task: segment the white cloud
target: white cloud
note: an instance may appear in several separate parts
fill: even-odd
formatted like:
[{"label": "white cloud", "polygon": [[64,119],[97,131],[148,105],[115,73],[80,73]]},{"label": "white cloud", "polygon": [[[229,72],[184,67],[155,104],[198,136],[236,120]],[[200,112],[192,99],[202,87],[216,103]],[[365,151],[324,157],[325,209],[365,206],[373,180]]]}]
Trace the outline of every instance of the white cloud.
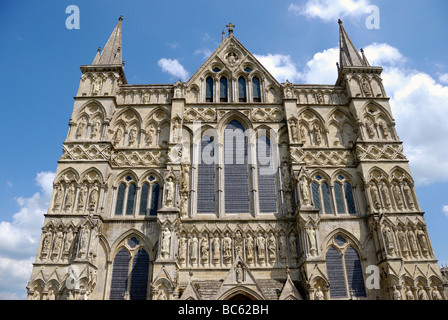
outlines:
[{"label": "white cloud", "polygon": [[260,55],[254,54],[255,58],[270,72],[272,76],[280,82],[285,82],[287,79],[291,82],[298,81],[301,77],[300,73],[297,69],[297,65],[294,63],[289,55],[276,54]]},{"label": "white cloud", "polygon": [[297,5],[292,3],[288,8],[288,11],[297,15],[303,15],[310,18],[319,18],[327,22],[332,21],[334,22],[341,18],[347,17],[354,18],[362,16],[366,16],[366,11],[370,4],[368,0],[308,0],[305,5]]},{"label": "white cloud", "polygon": [[20,299],[24,298],[24,290],[31,273],[31,266],[37,251],[38,243],[40,239],[42,223],[50,202],[53,188],[52,183],[56,173],[48,172],[42,172],[37,174],[35,179],[40,190],[29,198],[19,197],[15,199],[20,208],[18,212],[12,215],[12,221],[0,221],[0,299]]},{"label": "white cloud", "polygon": [[337,77],[337,71],[336,62],[339,61],[339,48],[331,48],[320,52],[316,53],[311,60],[307,62],[306,67],[301,77],[302,81],[308,84],[335,84]]},{"label": "white cloud", "polygon": [[447,217],[448,219],[448,205],[444,205],[442,209],[442,210]]},{"label": "white cloud", "polygon": [[448,85],[448,73],[444,73],[446,74],[441,74],[439,77],[439,81],[444,84],[447,85]]},{"label": "white cloud", "polygon": [[209,57],[211,56],[212,52],[211,50],[207,48],[202,48],[204,49],[199,49],[194,52],[194,55],[202,55],[202,59],[205,60]]},{"label": "white cloud", "polygon": [[186,70],[180,63],[177,59],[171,59],[163,58],[158,61],[159,68],[160,67],[161,67],[163,72],[164,72],[168,73],[174,77],[176,77],[182,79],[183,81],[188,80],[189,76],[189,74]]}]

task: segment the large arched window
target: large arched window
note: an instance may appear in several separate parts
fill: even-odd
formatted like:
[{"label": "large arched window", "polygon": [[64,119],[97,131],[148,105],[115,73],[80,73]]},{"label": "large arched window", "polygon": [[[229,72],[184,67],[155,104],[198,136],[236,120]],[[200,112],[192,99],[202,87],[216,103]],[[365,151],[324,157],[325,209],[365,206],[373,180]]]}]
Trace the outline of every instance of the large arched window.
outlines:
[{"label": "large arched window", "polygon": [[240,122],[233,120],[226,127],[224,131],[224,177],[225,213],[250,213],[249,182],[247,152],[247,139],[245,135],[245,129]]},{"label": "large arched window", "polygon": [[343,175],[338,175],[335,183],[334,184],[334,190],[337,209],[337,213],[340,214],[348,213],[351,214],[356,214],[356,209],[353,191],[353,189],[351,185],[346,179]]},{"label": "large arched window", "polygon": [[197,213],[215,213],[215,160],[214,162],[215,155],[214,151],[215,147],[214,139],[211,136],[204,134],[201,140],[201,144],[199,152],[198,175],[197,186]]},{"label": "large arched window", "polygon": [[140,244],[139,240],[134,237],[127,240],[126,247],[132,249],[130,252],[124,246],[118,251],[114,258],[113,262],[111,283],[109,300],[124,300],[129,298],[131,300],[147,300],[149,268],[150,260],[147,252]]},{"label": "large arched window", "polygon": [[228,84],[227,79],[226,77],[222,77],[220,80],[220,102],[228,102]]},{"label": "large arched window", "polygon": [[311,186],[313,197],[313,201],[315,206],[319,209],[321,213],[329,214],[333,214],[333,209],[331,197],[330,187],[328,183],[321,175],[317,174],[314,178]]},{"label": "large arched window", "polygon": [[259,206],[260,213],[272,213],[277,212],[277,201],[275,181],[275,170],[273,162],[273,152],[272,152],[270,139],[264,135],[260,135],[257,140],[257,166],[258,184]]},{"label": "large arched window", "polygon": [[131,176],[126,176],[120,184],[117,191],[117,195],[115,209],[115,215],[132,215],[134,214],[136,194],[136,184]]},{"label": "large arched window", "polygon": [[341,299],[355,297],[366,297],[366,293],[365,288],[361,262],[358,252],[350,245],[345,238],[339,235],[334,239],[333,244],[328,250],[326,254],[326,263],[328,275],[330,283],[330,297],[336,299]]},{"label": "large arched window", "polygon": [[143,184],[141,190],[140,202],[139,215],[157,215],[157,211],[159,207],[159,200],[160,186],[158,180],[152,175],[150,175]]},{"label": "large arched window", "polygon": [[210,77],[209,76],[206,80],[206,84],[205,101],[208,102],[213,102],[214,92],[214,80]]},{"label": "large arched window", "polygon": [[254,102],[261,102],[261,96],[260,81],[258,77],[254,77],[252,80],[253,101]]},{"label": "large arched window", "polygon": [[238,92],[239,102],[247,102],[246,82],[246,81],[243,76],[238,79]]}]

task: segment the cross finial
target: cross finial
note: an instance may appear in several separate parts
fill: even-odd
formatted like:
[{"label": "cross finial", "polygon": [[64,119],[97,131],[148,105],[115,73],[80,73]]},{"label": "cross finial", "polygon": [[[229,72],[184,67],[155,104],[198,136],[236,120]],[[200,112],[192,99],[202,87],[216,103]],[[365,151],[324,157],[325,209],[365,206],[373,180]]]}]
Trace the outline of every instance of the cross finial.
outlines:
[{"label": "cross finial", "polygon": [[230,23],[227,25],[226,26],[228,29],[229,35],[232,34],[233,34],[233,28],[236,26],[231,23]]}]

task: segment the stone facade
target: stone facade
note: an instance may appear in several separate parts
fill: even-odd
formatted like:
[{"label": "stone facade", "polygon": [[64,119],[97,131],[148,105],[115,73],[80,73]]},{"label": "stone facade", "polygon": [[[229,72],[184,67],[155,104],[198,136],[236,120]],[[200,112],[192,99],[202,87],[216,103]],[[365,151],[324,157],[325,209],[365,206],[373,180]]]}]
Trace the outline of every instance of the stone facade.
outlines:
[{"label": "stone facade", "polygon": [[[298,299],[445,299],[444,280],[435,258],[422,212],[414,190],[414,183],[381,78],[382,67],[371,67],[362,51],[358,54],[340,21],[341,57],[336,85],[307,85],[278,82],[233,35],[233,24],[228,24],[229,32],[217,49],[187,82],[158,85],[131,85],[127,83],[121,53],[121,17],[103,51],[99,50],[92,64],[81,66],[82,75],[54,184],[54,194],[43,225],[41,239],[28,288],[29,299],[196,299]],[[229,163],[223,160],[234,147],[233,140],[228,145],[227,130],[245,133],[243,164]],[[260,157],[260,141],[267,142],[270,158],[268,174],[261,173],[264,166]],[[370,270],[377,270],[378,287],[369,287]],[[203,164],[207,146],[212,146],[213,163]]]}]

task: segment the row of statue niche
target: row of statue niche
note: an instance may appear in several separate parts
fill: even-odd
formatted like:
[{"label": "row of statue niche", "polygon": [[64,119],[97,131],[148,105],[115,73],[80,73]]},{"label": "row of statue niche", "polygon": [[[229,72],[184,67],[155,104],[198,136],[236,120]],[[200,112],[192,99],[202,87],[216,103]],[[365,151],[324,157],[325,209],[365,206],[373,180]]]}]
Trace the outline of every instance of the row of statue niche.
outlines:
[{"label": "row of statue niche", "polygon": [[391,135],[387,124],[383,121],[379,122],[379,124],[377,124],[372,120],[366,120],[364,123],[367,133],[369,139],[374,139],[378,136],[379,137],[377,130],[378,126],[381,130],[383,140],[388,140]]},{"label": "row of statue niche", "polygon": [[[289,126],[291,134],[291,138],[293,143],[300,143],[304,145],[307,143],[307,135],[308,137],[307,129],[304,125],[300,125],[300,131],[297,119],[291,118],[289,121]],[[312,139],[312,144],[319,146],[322,144],[324,131],[319,125],[315,123],[312,127],[310,132]]]},{"label": "row of statue niche", "polygon": [[[282,182],[283,190],[285,193],[286,212],[289,214],[293,212],[292,203],[293,203],[292,194],[291,182],[293,181],[290,171],[288,163],[284,162],[281,169],[282,175]],[[307,207],[311,205],[311,200],[309,190],[309,184],[308,180],[305,176],[299,177],[299,185],[300,189],[301,201],[303,207]]]},{"label": "row of statue niche", "polygon": [[97,226],[91,230],[86,224],[77,231],[75,231],[70,228],[64,231],[60,229],[55,231],[49,230],[44,231],[41,250],[41,260],[50,260],[54,262],[61,259],[65,260],[74,258],[75,257],[83,259],[88,257],[94,259],[96,258],[99,238]]},{"label": "row of statue niche", "polygon": [[223,237],[216,235],[210,238],[206,234],[200,238],[192,237],[189,241],[184,237],[180,237],[178,247],[178,259],[181,264],[187,264],[187,247],[189,252],[188,258],[191,265],[200,263],[205,264],[210,262],[216,265],[223,264],[231,264],[233,256],[243,258],[249,264],[263,264],[267,263],[274,264],[277,262],[285,263],[288,258],[288,246],[291,259],[298,259],[298,247],[296,235],[291,234],[288,236],[282,234],[277,238],[272,231],[266,236],[260,233],[256,236],[249,236],[243,237],[239,230],[233,240],[228,233]]},{"label": "row of statue niche", "polygon": [[[374,183],[370,186],[373,204],[373,208],[377,210],[381,209],[394,210],[403,210],[406,208],[409,210],[415,210],[416,208],[413,193],[411,189],[406,181],[402,182],[404,183],[399,184],[395,183],[386,185],[385,183],[380,183],[378,188]],[[393,200],[391,195],[390,190],[392,190]],[[391,202],[394,201],[394,204]]]},{"label": "row of statue niche", "polygon": [[392,300],[444,300],[437,287],[432,287],[430,294],[420,285],[419,287],[415,289],[415,294],[410,286],[405,286],[404,291],[404,296],[402,293],[397,287],[398,286],[394,285],[391,291],[391,296]]},{"label": "row of statue niche", "polygon": [[[75,139],[88,139],[86,138],[95,139],[101,139],[101,131],[102,123],[100,119],[96,118],[94,119],[92,123],[87,122],[83,117],[78,124],[77,123],[75,134]],[[89,134],[90,131],[90,136]]]},{"label": "row of statue niche", "polygon": [[[87,211],[96,211],[99,195],[99,185],[95,183],[96,184],[88,184],[84,183],[77,187],[72,183],[68,185],[59,184],[55,186],[56,192],[53,205],[53,211],[61,211],[70,212],[74,209],[79,212]],[[76,201],[76,209],[75,206],[75,199]]]},{"label": "row of statue niche", "polygon": [[[115,131],[112,131],[112,143],[116,146],[124,146],[137,147],[139,144],[139,131],[137,127],[130,127],[129,131],[125,131],[120,125]],[[139,130],[143,133],[144,131],[144,137],[143,141],[145,147],[166,147],[168,141],[159,141],[160,137],[161,129],[156,127],[155,125],[150,125],[145,131]]]},{"label": "row of statue niche", "polygon": [[[419,252],[419,246],[423,256],[428,257],[431,255],[428,239],[425,231],[423,227],[419,229],[408,227],[407,230],[402,228],[395,230],[386,225],[383,229],[383,235],[386,249],[388,254],[393,256],[399,254],[401,251],[401,255],[405,258],[412,257],[418,258],[420,256]],[[400,249],[397,251],[396,247],[396,242]],[[397,236],[398,242],[395,241]]]}]

